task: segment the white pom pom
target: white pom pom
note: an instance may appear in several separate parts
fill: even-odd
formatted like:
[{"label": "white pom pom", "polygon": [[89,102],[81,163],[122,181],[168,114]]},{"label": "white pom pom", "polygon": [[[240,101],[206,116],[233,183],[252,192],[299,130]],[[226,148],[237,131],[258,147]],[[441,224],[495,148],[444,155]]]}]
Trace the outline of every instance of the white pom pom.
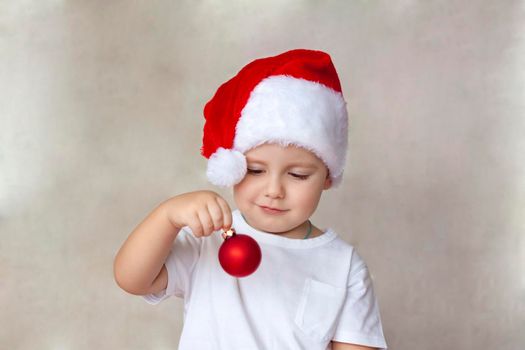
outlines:
[{"label": "white pom pom", "polygon": [[230,187],[240,182],[245,176],[247,170],[246,157],[239,151],[221,148],[218,148],[216,152],[210,156],[207,165],[207,170],[206,174],[208,179],[212,184],[223,187]]}]

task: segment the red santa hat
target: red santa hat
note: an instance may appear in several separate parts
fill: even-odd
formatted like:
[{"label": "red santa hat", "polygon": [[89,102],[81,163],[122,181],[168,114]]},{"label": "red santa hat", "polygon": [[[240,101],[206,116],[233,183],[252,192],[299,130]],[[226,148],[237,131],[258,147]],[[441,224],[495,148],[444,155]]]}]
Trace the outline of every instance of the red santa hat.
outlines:
[{"label": "red santa hat", "polygon": [[329,55],[325,52],[302,49],[295,49],[275,56],[258,59],[245,66],[232,78],[220,86],[211,100],[205,105],[204,112],[205,120],[202,153],[208,159],[206,175],[212,184],[225,187],[233,186],[243,179],[247,170],[246,159],[244,153],[264,143],[276,143],[284,146],[293,145],[307,149],[319,157],[329,169],[329,175],[332,180],[332,186],[336,186],[341,182],[346,158],[348,119],[345,102],[336,70]]}]

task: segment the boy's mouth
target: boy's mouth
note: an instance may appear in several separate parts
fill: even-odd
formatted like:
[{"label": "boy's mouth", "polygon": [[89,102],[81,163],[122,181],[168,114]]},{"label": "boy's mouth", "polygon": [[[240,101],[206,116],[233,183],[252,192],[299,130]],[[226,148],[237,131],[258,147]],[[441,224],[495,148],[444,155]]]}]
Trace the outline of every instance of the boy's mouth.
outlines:
[{"label": "boy's mouth", "polygon": [[275,208],[263,206],[259,206],[264,212],[272,214],[277,214],[286,212],[288,210],[283,210]]}]

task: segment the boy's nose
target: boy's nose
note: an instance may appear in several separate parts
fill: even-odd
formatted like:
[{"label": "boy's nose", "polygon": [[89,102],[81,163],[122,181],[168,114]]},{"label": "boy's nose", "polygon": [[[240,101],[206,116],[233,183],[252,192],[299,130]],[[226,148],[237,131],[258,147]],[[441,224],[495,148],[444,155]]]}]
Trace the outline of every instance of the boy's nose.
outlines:
[{"label": "boy's nose", "polygon": [[266,188],[266,196],[272,198],[283,198],[284,196],[284,188],[279,178],[271,178],[270,180],[269,178]]}]

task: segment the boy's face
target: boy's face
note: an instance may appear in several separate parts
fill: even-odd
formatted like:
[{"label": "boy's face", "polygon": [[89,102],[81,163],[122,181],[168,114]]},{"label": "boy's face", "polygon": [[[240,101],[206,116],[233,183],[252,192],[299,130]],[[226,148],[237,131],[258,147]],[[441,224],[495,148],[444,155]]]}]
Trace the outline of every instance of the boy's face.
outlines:
[{"label": "boy's face", "polygon": [[[233,188],[234,199],[238,208],[243,214],[250,225],[259,230],[278,234],[292,238],[303,238],[308,228],[307,220],[314,212],[319,202],[322,191],[331,186],[327,168],[321,160],[311,152],[299,147],[291,146],[286,147],[276,144],[263,144],[245,153],[248,169],[244,179]],[[267,208],[273,208],[278,210],[272,210]]]}]

